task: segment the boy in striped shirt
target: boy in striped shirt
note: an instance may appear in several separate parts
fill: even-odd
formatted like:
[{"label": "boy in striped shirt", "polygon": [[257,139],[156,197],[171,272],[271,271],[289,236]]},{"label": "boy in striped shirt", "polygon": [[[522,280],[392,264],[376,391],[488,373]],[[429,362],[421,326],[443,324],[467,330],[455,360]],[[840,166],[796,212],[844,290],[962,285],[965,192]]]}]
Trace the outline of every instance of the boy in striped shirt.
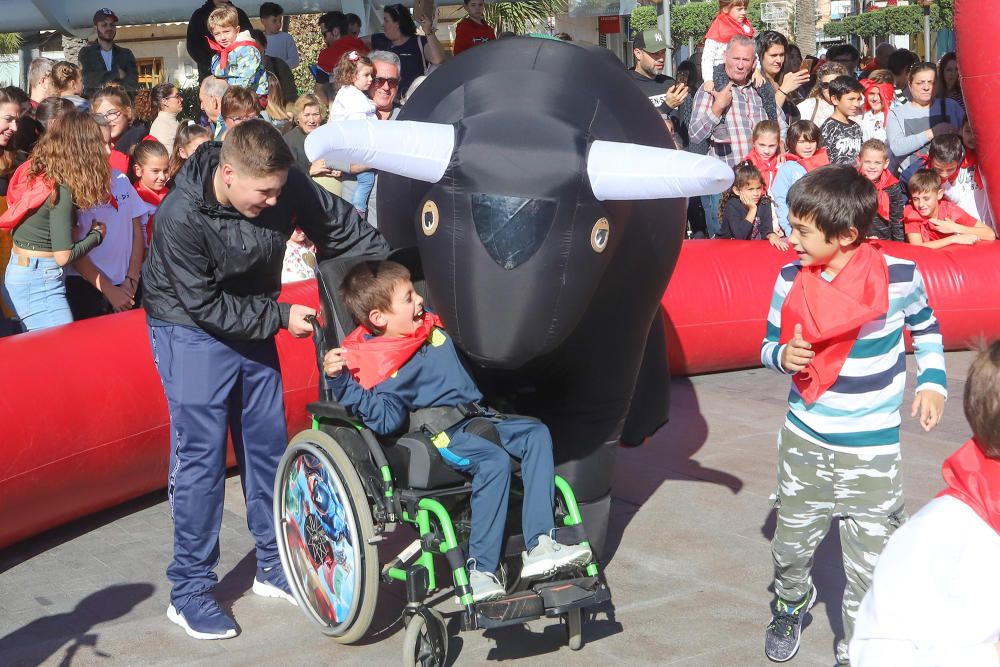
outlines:
[{"label": "boy in striped shirt", "polygon": [[911,332],[918,370],[916,398],[911,411],[927,432],[940,422],[946,393],[943,349],[939,329],[915,263],[885,255],[864,241],[877,209],[877,195],[871,183],[851,167],[833,166],[815,170],[798,181],[788,193],[790,242],[800,261],[784,266],[776,282],[760,357],[765,366],[793,377],[786,420],[779,437],[776,531],[772,543],[776,596],[765,638],[765,655],[778,663],[791,659],[797,651],[803,617],[817,598],[810,574],[814,552],[837,516],[847,583],[842,608],[845,637],[837,644],[837,664],[849,664],[848,648],[858,607],[869,586],[878,557],[892,532],[905,520],[900,473],[899,425],[906,375],[903,327]]}]

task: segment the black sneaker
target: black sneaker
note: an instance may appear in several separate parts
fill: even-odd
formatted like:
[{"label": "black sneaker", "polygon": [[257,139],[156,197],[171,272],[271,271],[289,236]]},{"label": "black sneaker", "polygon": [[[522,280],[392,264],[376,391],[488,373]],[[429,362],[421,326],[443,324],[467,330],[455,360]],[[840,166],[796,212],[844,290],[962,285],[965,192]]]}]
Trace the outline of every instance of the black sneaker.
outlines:
[{"label": "black sneaker", "polygon": [[784,662],[793,658],[799,648],[802,622],[805,614],[815,603],[817,595],[815,585],[804,598],[794,603],[787,602],[778,597],[772,605],[772,619],[767,627],[765,635],[765,655],[771,660],[777,662]]}]

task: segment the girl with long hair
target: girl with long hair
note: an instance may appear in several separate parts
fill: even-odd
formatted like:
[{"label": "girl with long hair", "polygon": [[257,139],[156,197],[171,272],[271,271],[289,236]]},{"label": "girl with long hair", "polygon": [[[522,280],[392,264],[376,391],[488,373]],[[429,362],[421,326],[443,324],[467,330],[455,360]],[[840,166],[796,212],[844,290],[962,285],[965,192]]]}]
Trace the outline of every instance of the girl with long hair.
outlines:
[{"label": "girl with long hair", "polygon": [[28,332],[72,322],[72,317],[66,296],[64,267],[87,254],[104,240],[105,224],[96,220],[83,237],[74,243],[72,233],[78,211],[107,202],[110,197],[111,170],[107,160],[107,148],[100,129],[91,115],[74,110],[66,113],[51,123],[48,130],[37,143],[31,157],[15,174],[8,195],[9,208],[0,219],[0,227],[11,229],[14,248],[7,267],[4,284],[4,298]]},{"label": "girl with long hair", "polygon": [[78,110],[87,112],[90,108],[90,102],[81,96],[84,90],[82,72],[79,66],[70,62],[62,61],[55,64],[51,70],[50,79],[56,96],[70,100]]},{"label": "girl with long hair", "polygon": [[788,245],[773,228],[772,213],[769,199],[766,194],[762,175],[751,161],[745,159],[734,167],[735,180],[732,187],[722,195],[718,215],[722,225],[717,238],[743,240],[766,240],[780,250],[786,250]]},{"label": "girl with long hair", "polygon": [[126,174],[128,166],[127,156],[131,154],[132,148],[144,137],[148,134],[148,125],[136,117],[135,109],[129,96],[122,88],[114,84],[108,84],[97,91],[91,98],[91,112],[105,117],[111,132],[111,148],[121,153],[124,158],[112,163],[120,171]]},{"label": "girl with long hair", "polygon": [[211,130],[194,122],[189,120],[179,128],[174,140],[174,145],[169,162],[167,187],[172,188],[174,179],[184,164],[201,144],[213,138]]},{"label": "girl with long hair", "polygon": [[139,91],[136,95],[134,101],[134,107],[137,117],[149,126],[149,135],[157,139],[170,152],[173,147],[173,142],[180,125],[178,118],[183,109],[183,98],[178,87],[170,83],[164,83],[150,89]]},{"label": "girl with long hair", "polygon": [[946,98],[954,100],[964,109],[965,105],[962,91],[956,52],[948,52],[943,55],[938,64],[935,98]]},{"label": "girl with long hair", "polygon": [[[18,154],[15,144],[21,110],[20,103],[4,90],[0,90],[0,215],[7,209],[7,192],[10,179],[19,163]],[[7,231],[0,230],[0,266],[6,266],[11,253],[12,243],[10,235]],[[0,337],[11,331],[9,320],[14,315],[0,299]],[[0,276],[0,284],[2,284],[2,276]]]}]

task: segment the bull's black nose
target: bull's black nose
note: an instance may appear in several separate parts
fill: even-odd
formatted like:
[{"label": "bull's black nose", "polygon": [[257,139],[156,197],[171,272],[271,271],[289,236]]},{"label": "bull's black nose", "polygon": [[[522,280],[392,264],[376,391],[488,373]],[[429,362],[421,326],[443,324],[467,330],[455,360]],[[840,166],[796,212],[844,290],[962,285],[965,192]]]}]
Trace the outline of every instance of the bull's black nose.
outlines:
[{"label": "bull's black nose", "polygon": [[550,231],[557,209],[556,200],[484,194],[473,194],[472,199],[472,216],[478,236],[491,257],[498,265],[507,270],[512,270],[526,261],[536,252]]}]

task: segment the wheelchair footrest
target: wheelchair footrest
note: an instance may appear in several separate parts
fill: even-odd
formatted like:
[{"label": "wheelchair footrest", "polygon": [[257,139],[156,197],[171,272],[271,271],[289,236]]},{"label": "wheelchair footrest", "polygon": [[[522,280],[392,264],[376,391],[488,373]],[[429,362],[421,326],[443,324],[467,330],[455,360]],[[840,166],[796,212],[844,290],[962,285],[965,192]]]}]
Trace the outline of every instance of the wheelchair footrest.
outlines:
[{"label": "wheelchair footrest", "polygon": [[494,628],[523,623],[541,617],[545,612],[542,596],[533,591],[523,591],[496,600],[480,602],[475,605],[477,626],[485,629]]},{"label": "wheelchair footrest", "polygon": [[596,577],[581,577],[577,578],[545,582],[537,584],[531,588],[542,598],[546,616],[553,617],[562,615],[573,609],[593,606],[609,600],[611,596],[609,588]]}]

